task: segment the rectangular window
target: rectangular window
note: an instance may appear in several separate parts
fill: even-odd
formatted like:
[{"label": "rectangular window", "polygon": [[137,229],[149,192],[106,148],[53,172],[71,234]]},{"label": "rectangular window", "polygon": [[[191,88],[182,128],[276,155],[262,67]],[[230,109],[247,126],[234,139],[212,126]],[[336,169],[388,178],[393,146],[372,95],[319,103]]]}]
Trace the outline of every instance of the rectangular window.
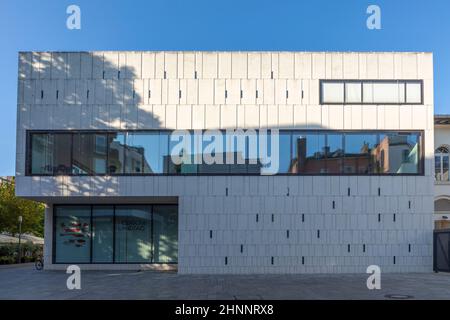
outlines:
[{"label": "rectangular window", "polygon": [[74,134],[73,139],[73,149],[72,170],[73,174],[83,175],[106,174],[106,164],[107,158],[106,149],[107,151],[106,143],[107,139],[105,134],[92,134],[80,133],[78,134]]},{"label": "rectangular window", "polygon": [[140,263],[151,262],[151,206],[134,206],[116,206],[115,213],[116,217],[115,234],[115,262],[120,263]]},{"label": "rectangular window", "polygon": [[163,161],[168,149],[165,136],[161,136],[159,132],[136,132],[127,134],[127,154],[125,157],[126,160],[125,173],[132,173],[136,174],[143,173],[163,173],[164,166]]},{"label": "rectangular window", "polygon": [[90,206],[58,206],[55,210],[55,220],[54,224],[55,242],[55,263],[86,263],[90,262],[91,236],[91,210]]},{"label": "rectangular window", "polygon": [[326,155],[326,172],[330,174],[339,174],[343,172],[344,149],[343,144],[343,135],[338,133],[334,134],[327,134]]},{"label": "rectangular window", "polygon": [[236,175],[311,174],[318,175],[349,174],[360,175],[383,174],[423,174],[422,136],[422,132],[354,131],[307,130],[280,130],[276,137],[274,132],[257,131],[230,134],[223,130],[208,136],[194,131],[187,131],[183,141],[174,136],[169,143],[170,131],[127,131],[103,133],[99,132],[73,132],[69,133],[57,132],[52,133],[30,132],[27,154],[27,174],[32,175],[157,175]]},{"label": "rectangular window", "polygon": [[435,156],[435,179],[438,181],[442,181],[443,179],[442,180],[441,162],[442,158],[439,154],[438,156]]},{"label": "rectangular window", "polygon": [[176,263],[178,258],[178,205],[54,205],[54,263]]},{"label": "rectangular window", "polygon": [[167,263],[176,262],[178,258],[178,219],[177,206],[166,205],[160,206],[155,205],[153,208],[153,261],[159,263]]},{"label": "rectangular window", "polygon": [[322,133],[314,133],[310,132],[298,133],[294,132],[293,137],[293,148],[292,167],[291,172],[301,174],[326,174],[326,156],[325,139],[326,135]]},{"label": "rectangular window", "polygon": [[347,82],[349,83],[345,83],[345,102],[350,103],[361,103],[362,101],[362,96],[361,83],[359,82]]},{"label": "rectangular window", "polygon": [[344,135],[345,139],[344,166],[344,174],[374,174],[378,173],[378,164],[376,158],[376,149],[378,145],[378,134],[373,134],[348,133]]},{"label": "rectangular window", "polygon": [[108,174],[120,174],[124,173],[125,161],[125,154],[126,154],[125,150],[126,146],[125,141],[125,133],[108,133]]},{"label": "rectangular window", "polygon": [[422,91],[421,84],[419,83],[407,83],[406,86],[406,97],[407,103],[414,103],[418,104],[421,103],[422,99]]},{"label": "rectangular window", "polygon": [[322,100],[323,104],[330,103],[344,103],[344,83],[340,82],[323,82],[322,85]]},{"label": "rectangular window", "polygon": [[114,206],[94,206],[92,210],[92,219],[93,223],[92,228],[92,263],[113,263],[113,254],[114,216]]},{"label": "rectangular window", "polygon": [[320,104],[423,104],[423,84],[422,80],[334,80],[320,80],[321,95],[320,100]]},{"label": "rectangular window", "polygon": [[400,174],[417,174],[423,171],[421,165],[420,135],[416,133],[401,133],[392,132],[388,133],[384,133],[380,135],[380,142],[377,149],[377,155],[380,154],[380,169],[381,173]]},{"label": "rectangular window", "polygon": [[31,173],[34,174],[46,175],[47,174],[53,174],[53,149],[54,151],[53,142],[53,134],[33,134],[30,139],[31,149]]}]

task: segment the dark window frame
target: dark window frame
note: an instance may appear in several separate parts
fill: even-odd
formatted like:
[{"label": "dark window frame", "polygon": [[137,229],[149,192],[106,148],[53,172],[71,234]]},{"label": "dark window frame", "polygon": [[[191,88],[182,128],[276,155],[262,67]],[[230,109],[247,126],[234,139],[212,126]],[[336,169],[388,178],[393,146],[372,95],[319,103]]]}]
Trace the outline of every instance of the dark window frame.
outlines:
[{"label": "dark window frame", "polygon": [[[345,80],[337,79],[319,79],[319,104],[322,105],[424,105],[424,80],[420,79],[357,79],[343,79]],[[405,84],[404,94],[405,102],[398,102],[394,103],[390,102],[364,102],[364,96],[363,83],[392,83],[394,82],[401,83]],[[323,83],[342,83],[344,92],[344,102],[323,102]],[[361,83],[361,102],[346,102],[346,83]],[[413,83],[420,84],[421,94],[421,102],[407,102],[407,83]]]},{"label": "dark window frame", "polygon": [[[419,134],[419,160],[417,173],[373,173],[369,174],[353,173],[327,173],[278,173],[270,176],[425,176],[425,156],[424,151],[425,149],[424,130],[334,130],[308,129],[286,130],[280,129],[279,134],[289,132],[291,135],[291,161],[292,159],[292,145],[293,147],[292,135],[296,133],[321,133],[325,134],[334,133],[342,134],[343,136],[347,133],[380,134],[396,133],[397,134]],[[25,171],[27,176],[62,176],[57,174],[37,174],[31,172],[31,135],[46,133],[52,134],[65,133],[77,134],[82,133],[90,133],[94,134],[105,133],[109,134],[131,132],[150,132],[169,133],[175,131],[168,129],[155,129],[127,130],[123,129],[117,130],[26,130],[27,138]],[[110,174],[108,171],[104,174],[99,174],[81,175],[72,173],[64,176],[82,176],[86,177],[93,176],[187,176],[262,176],[261,173],[239,172],[213,173],[204,172],[186,173],[124,173]],[[107,155],[109,152],[109,144],[107,144]],[[195,130],[186,130],[193,133]],[[224,133],[227,130],[219,130]],[[167,153],[169,154],[169,143]],[[202,132],[206,131],[208,129],[203,129]],[[343,146],[345,150],[345,144]]]},{"label": "dark window frame", "polygon": [[[176,206],[178,223],[179,225],[179,208],[178,204],[166,203],[155,203],[151,204],[145,203],[140,204],[126,203],[102,204],[81,204],[69,203],[67,204],[54,204],[52,210],[52,252],[52,264],[64,265],[67,264],[78,264],[83,265],[96,264],[100,265],[121,264],[143,264],[143,263],[159,265],[166,264],[178,264],[179,250],[179,246],[177,246],[177,261],[169,262],[154,262],[154,248],[153,220],[154,206]],[[135,205],[144,206],[149,206],[151,209],[151,236],[150,238],[152,251],[151,252],[151,258],[149,262],[116,262],[116,206],[131,206]],[[71,207],[74,206],[90,206],[90,218],[91,222],[90,229],[90,235],[89,262],[79,262],[75,261],[67,262],[56,262],[56,209],[59,207]],[[93,262],[92,256],[93,248],[92,243],[93,239],[92,234],[93,222],[93,208],[97,206],[106,206],[113,206],[113,262]],[[176,239],[179,240],[179,232]]]}]

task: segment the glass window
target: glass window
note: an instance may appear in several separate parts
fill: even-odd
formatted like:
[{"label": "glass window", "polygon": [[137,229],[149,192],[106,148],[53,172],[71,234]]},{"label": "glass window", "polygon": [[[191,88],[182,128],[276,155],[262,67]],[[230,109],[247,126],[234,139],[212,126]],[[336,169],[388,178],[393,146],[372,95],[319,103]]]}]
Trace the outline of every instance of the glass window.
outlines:
[{"label": "glass window", "polygon": [[404,102],[404,89],[402,91],[402,87],[404,88],[404,84],[400,84],[396,82],[375,82],[372,84],[373,92],[373,103],[397,103]]},{"label": "glass window", "polygon": [[422,90],[421,83],[407,83],[406,86],[406,97],[407,103],[421,103],[422,98],[421,95]]},{"label": "glass window", "polygon": [[391,133],[384,133],[380,135],[380,143],[378,152],[384,151],[384,161],[383,165],[380,169],[381,173],[402,174],[412,174],[420,172],[420,146],[419,148],[420,140],[420,135],[415,133],[410,134],[406,133],[397,133],[393,132]]},{"label": "glass window", "polygon": [[378,167],[376,154],[378,145],[378,136],[376,134],[345,133],[345,149],[344,172],[346,174],[371,174],[378,173]]},{"label": "glass window", "polygon": [[221,171],[232,173],[247,173],[248,153],[248,140],[245,134],[234,133],[236,134],[229,134],[225,136],[224,145],[225,154],[224,158],[225,168]]},{"label": "glass window", "polygon": [[261,162],[259,156],[259,136],[256,130],[254,135],[249,135],[247,138],[247,157],[246,155],[247,172],[250,174],[260,174],[261,170]]},{"label": "glass window", "polygon": [[155,205],[153,208],[153,262],[158,263],[167,263],[176,262],[178,257],[178,219],[177,206],[167,205],[161,206]]},{"label": "glass window", "polygon": [[[198,171],[201,173],[224,174],[230,173],[230,169],[236,164],[238,157],[242,157],[242,153],[237,152],[245,150],[245,138],[244,143],[243,150],[238,150],[239,146],[235,146],[235,150],[229,150],[230,154],[227,154],[227,142],[226,135],[221,132],[211,132],[209,134],[203,133],[203,137],[200,143],[203,157],[198,167]],[[245,172],[245,163],[237,167]],[[233,164],[227,164],[227,157],[232,160]]]},{"label": "glass window", "polygon": [[303,174],[322,174],[326,173],[325,148],[325,133],[293,133],[293,161],[291,172]]},{"label": "glass window", "polygon": [[342,82],[322,82],[322,103],[343,103],[344,101],[344,83]]},{"label": "glass window", "polygon": [[93,206],[92,213],[92,219],[93,223],[92,230],[92,263],[113,263],[113,239],[114,229],[113,225],[114,221],[114,210],[113,206]]},{"label": "glass window", "polygon": [[390,81],[380,80],[363,80],[359,81],[347,80],[325,80],[321,82],[321,104],[334,103],[343,103],[356,104],[360,103],[369,104],[394,104],[417,103],[422,103],[422,86],[420,81],[415,81],[395,80]]},{"label": "glass window", "polygon": [[125,158],[125,173],[137,174],[141,174],[149,171],[149,166],[145,158],[145,149],[144,145],[150,142],[151,140],[149,135],[140,133],[129,133],[126,135]]},{"label": "glass window", "polygon": [[342,173],[343,169],[342,167],[343,165],[344,150],[343,145],[343,136],[344,135],[340,134],[331,133],[326,136],[327,143],[326,150],[326,173],[337,174]]},{"label": "glass window", "polygon": [[162,135],[158,132],[137,132],[127,134],[127,152],[125,157],[126,161],[125,172],[136,174],[142,173],[146,174],[153,173],[163,173],[164,165],[164,161],[167,154],[167,136]]},{"label": "glass window", "polygon": [[151,215],[150,206],[142,206],[134,205],[132,206],[116,206],[116,224],[115,228],[116,232],[115,249],[115,261],[118,263],[136,263],[151,262]]},{"label": "glass window", "polygon": [[31,137],[31,174],[53,174],[53,135],[49,134],[32,134]]},{"label": "glass window", "polygon": [[106,170],[107,148],[106,143],[107,139],[105,134],[80,133],[73,136],[73,149],[72,172],[73,174],[82,175],[105,174]]},{"label": "glass window", "polygon": [[54,230],[55,236],[55,263],[86,263],[90,262],[90,246],[91,224],[91,211],[90,206],[58,206],[55,210],[55,226]]},{"label": "glass window", "polygon": [[125,134],[121,133],[109,133],[108,136],[108,172],[111,174],[121,174],[124,172],[125,154],[126,143],[125,142]]},{"label": "glass window", "polygon": [[188,133],[181,135],[174,136],[174,141],[171,137],[169,132],[169,140],[168,167],[169,173],[174,174],[188,174],[197,172],[197,166],[194,161],[196,156],[200,156],[200,162],[201,160],[201,146],[199,149],[193,147],[196,142],[198,148],[199,144],[201,145],[201,141],[197,141],[197,136],[192,134]]},{"label": "glass window", "polygon": [[[199,133],[189,134],[185,137],[187,143],[180,146],[178,141],[170,141],[170,149],[184,156],[182,164],[175,164],[169,153],[169,132],[86,133],[82,132],[71,134],[56,133],[52,134],[31,134],[30,140],[31,144],[29,169],[32,174],[72,174],[76,175],[115,174],[194,174],[198,172],[204,174],[282,174],[286,173],[301,174],[329,174],[413,173],[422,172],[420,150],[420,132],[408,134],[393,132],[370,133],[363,131],[346,133],[347,138],[342,146],[342,133],[316,130],[310,131],[280,130],[276,137],[269,133],[262,137],[263,131],[256,135],[247,132],[227,138],[224,131],[219,131],[207,139]],[[394,149],[387,145],[396,144],[403,139],[407,145],[401,150],[395,150],[398,163],[392,162]],[[377,138],[379,134],[383,136],[378,145]],[[272,146],[274,138],[279,142]],[[362,162],[365,156],[367,163]]]},{"label": "glass window", "polygon": [[292,160],[291,152],[292,148],[291,143],[291,139],[292,137],[291,132],[286,132],[281,131],[279,135],[279,168],[278,173],[288,173],[292,171],[291,165],[292,163],[291,158]]},{"label": "glass window", "polygon": [[[291,136],[290,132],[279,131],[277,135],[272,131],[266,131],[268,132],[260,133],[258,140],[258,153],[259,161],[257,165],[260,166],[260,173],[264,175],[270,175],[290,172],[292,163],[291,156]],[[287,159],[283,157],[288,157]]]},{"label": "glass window", "polygon": [[72,134],[55,134],[54,137],[54,174],[67,175],[71,173],[71,152],[72,138]]},{"label": "glass window", "polygon": [[362,96],[361,98],[362,91],[362,87],[361,82],[347,82],[349,83],[345,83],[345,97],[346,103],[361,103],[362,101]]},{"label": "glass window", "polygon": [[444,146],[441,146],[435,150],[435,176],[436,180],[441,181],[449,181],[449,163],[450,157],[448,148]]},{"label": "glass window", "polygon": [[435,155],[435,179],[438,181],[442,181],[442,174],[441,169],[442,171],[441,165],[442,159],[440,155]]}]

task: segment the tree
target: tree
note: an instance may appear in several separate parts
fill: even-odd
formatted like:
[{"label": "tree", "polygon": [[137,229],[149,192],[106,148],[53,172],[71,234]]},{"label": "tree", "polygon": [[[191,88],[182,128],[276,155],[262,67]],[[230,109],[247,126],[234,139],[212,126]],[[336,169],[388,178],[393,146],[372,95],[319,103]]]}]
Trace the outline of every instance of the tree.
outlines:
[{"label": "tree", "polygon": [[0,232],[7,232],[15,235],[19,233],[18,217],[23,216],[22,229],[22,233],[30,233],[42,237],[44,233],[44,204],[37,202],[21,198],[15,196],[15,181],[14,179],[10,182],[2,182],[0,185]]}]

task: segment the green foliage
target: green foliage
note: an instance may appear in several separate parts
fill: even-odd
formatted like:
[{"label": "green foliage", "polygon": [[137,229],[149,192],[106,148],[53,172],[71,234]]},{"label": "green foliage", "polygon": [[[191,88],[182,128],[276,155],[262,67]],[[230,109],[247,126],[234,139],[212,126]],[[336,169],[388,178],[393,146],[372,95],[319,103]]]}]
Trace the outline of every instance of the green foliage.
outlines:
[{"label": "green foliage", "polygon": [[[11,244],[13,243],[6,243],[4,244],[0,244],[0,264],[10,264],[17,263],[18,257],[18,243]],[[22,263],[35,261],[38,257],[42,256],[43,249],[43,245],[39,244],[34,244],[30,242],[25,242],[27,243],[22,243],[21,248],[22,253],[21,258]]]},{"label": "green foliage", "polygon": [[10,183],[5,182],[0,184],[0,232],[7,232],[15,235],[19,233],[19,228],[18,217],[23,216],[22,229],[22,233],[30,233],[42,237],[44,232],[44,205],[41,203],[21,198],[15,196],[15,184],[14,180]]}]

